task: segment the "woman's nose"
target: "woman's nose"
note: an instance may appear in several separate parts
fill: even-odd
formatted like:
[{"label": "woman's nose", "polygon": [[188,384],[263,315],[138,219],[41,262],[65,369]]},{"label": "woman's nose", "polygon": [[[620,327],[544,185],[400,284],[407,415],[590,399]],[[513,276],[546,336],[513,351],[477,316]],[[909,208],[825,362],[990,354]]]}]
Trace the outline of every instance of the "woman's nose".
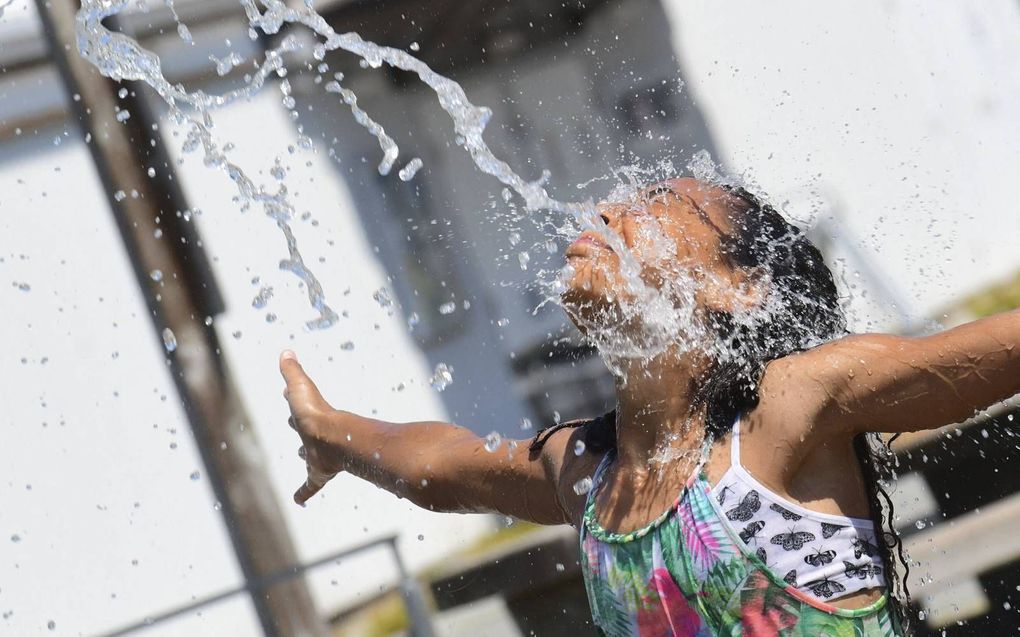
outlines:
[{"label": "woman's nose", "polygon": [[615,220],[619,217],[619,212],[613,209],[612,205],[603,203],[596,206],[596,211],[599,217],[606,226],[611,226]]}]

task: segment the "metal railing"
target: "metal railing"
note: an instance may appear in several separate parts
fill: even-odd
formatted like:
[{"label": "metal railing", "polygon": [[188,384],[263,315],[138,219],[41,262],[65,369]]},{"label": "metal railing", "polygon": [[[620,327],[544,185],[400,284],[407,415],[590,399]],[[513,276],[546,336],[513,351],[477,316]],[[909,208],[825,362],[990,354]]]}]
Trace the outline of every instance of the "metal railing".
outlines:
[{"label": "metal railing", "polygon": [[399,574],[399,588],[410,620],[409,637],[434,637],[430,615],[430,610],[418,583],[409,573],[396,546],[397,535],[390,535],[321,557],[315,560],[273,573],[239,586],[206,596],[191,603],[156,614],[106,633],[101,633],[98,637],[118,637],[135,633],[226,600],[237,595],[247,593],[255,596],[281,583],[300,576],[307,572],[344,558],[380,547],[387,547],[392,555]]}]

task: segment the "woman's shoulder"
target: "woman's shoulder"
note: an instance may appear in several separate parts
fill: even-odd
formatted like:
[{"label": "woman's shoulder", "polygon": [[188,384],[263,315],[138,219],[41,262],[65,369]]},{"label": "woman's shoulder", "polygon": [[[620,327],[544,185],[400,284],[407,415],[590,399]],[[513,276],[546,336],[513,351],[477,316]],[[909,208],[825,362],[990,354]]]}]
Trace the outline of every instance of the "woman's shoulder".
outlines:
[{"label": "woman's shoulder", "polygon": [[[544,463],[548,472],[556,476],[558,495],[563,507],[575,524],[580,520],[584,507],[589,484],[595,480],[597,470],[609,449],[602,444],[607,437],[615,444],[615,414],[611,412],[602,416],[574,420],[556,424],[539,432],[531,444],[532,458]],[[605,431],[612,426],[612,432]]]},{"label": "woman's shoulder", "polygon": [[903,337],[882,333],[848,333],[770,361],[766,367],[766,371],[780,369],[788,374],[814,374],[823,373],[833,368],[835,363],[863,352],[883,350],[894,346],[903,341]]},{"label": "woman's shoulder", "polygon": [[759,395],[762,402],[771,401],[800,413],[811,414],[820,419],[845,386],[849,375],[853,376],[854,363],[863,358],[870,358],[876,353],[895,347],[902,339],[893,335],[876,333],[848,334],[771,361],[766,366],[760,382]]}]

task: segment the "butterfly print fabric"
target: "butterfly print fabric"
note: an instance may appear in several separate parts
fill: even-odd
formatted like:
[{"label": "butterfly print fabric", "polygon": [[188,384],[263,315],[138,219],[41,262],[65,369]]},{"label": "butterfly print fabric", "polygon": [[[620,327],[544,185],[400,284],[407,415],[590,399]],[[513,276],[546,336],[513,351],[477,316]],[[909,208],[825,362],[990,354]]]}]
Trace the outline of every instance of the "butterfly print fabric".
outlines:
[{"label": "butterfly print fabric", "polygon": [[812,533],[800,531],[792,531],[788,533],[783,533],[776,535],[771,538],[771,543],[781,546],[786,551],[798,551],[808,542],[812,541],[816,538]]},{"label": "butterfly print fabric", "polygon": [[829,550],[824,551],[819,551],[815,553],[809,554],[804,557],[804,562],[812,566],[818,567],[832,562],[836,555],[835,551]]},{"label": "butterfly print fabric", "polygon": [[803,518],[802,516],[791,511],[777,504],[772,504],[769,508],[773,511],[780,513],[784,520],[792,520],[797,521]]},{"label": "butterfly print fabric", "polygon": [[750,483],[731,468],[713,489],[713,498],[739,538],[780,580],[821,601],[828,601],[866,589],[886,585],[872,521],[818,513],[808,510],[775,494],[759,483]]},{"label": "butterfly print fabric", "polygon": [[757,491],[752,490],[745,495],[737,506],[727,511],[726,514],[727,518],[732,521],[744,522],[749,521],[760,508],[760,498]]}]

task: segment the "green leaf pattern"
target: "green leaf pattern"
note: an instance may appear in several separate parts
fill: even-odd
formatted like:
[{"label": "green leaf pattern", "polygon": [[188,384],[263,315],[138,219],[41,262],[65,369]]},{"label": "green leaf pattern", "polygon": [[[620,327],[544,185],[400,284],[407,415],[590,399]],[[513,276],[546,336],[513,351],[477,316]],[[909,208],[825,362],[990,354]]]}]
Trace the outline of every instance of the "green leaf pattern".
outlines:
[{"label": "green leaf pattern", "polygon": [[[687,486],[673,511],[645,528],[627,535],[608,533],[594,521],[591,493],[581,533],[581,563],[594,621],[601,634],[607,637],[708,637],[712,636],[793,637],[900,637],[903,631],[885,597],[867,607],[855,610],[841,610],[814,600],[790,587],[751,554],[710,497],[710,487],[702,475]],[[670,585],[663,588],[663,577]]]}]

